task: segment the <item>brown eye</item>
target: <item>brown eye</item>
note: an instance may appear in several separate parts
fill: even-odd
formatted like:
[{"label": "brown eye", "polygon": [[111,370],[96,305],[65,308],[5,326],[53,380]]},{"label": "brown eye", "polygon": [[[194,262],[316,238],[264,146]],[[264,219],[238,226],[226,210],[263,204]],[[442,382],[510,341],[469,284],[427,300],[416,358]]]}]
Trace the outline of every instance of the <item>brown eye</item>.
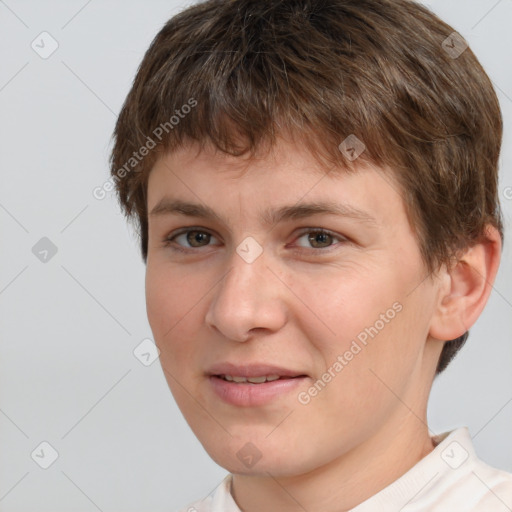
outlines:
[{"label": "brown eye", "polygon": [[189,231],[185,233],[187,242],[189,243],[191,247],[201,247],[208,244],[210,240],[211,236],[210,234],[202,231]]},{"label": "brown eye", "polygon": [[313,232],[308,236],[308,240],[314,248],[320,248],[325,247],[330,245],[329,242],[332,242],[333,237],[329,234],[324,232]]},{"label": "brown eye", "polygon": [[177,251],[185,252],[209,246],[212,239],[217,239],[212,234],[204,230],[198,229],[185,229],[167,236],[163,242],[164,246]]},{"label": "brown eye", "polygon": [[303,231],[297,240],[306,240],[306,245],[299,243],[300,250],[307,249],[329,249],[335,246],[335,241],[343,242],[347,242],[348,240],[341,236],[322,229],[310,229]]}]

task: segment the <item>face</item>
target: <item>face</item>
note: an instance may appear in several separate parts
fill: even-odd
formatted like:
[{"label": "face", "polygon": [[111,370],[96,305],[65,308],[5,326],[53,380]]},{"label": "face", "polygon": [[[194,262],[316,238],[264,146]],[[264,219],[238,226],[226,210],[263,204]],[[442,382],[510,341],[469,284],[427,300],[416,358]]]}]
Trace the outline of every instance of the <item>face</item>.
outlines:
[{"label": "face", "polygon": [[148,182],[149,237],[146,282],[147,313],[168,384],[187,422],[212,458],[231,472],[280,476],[304,474],[329,463],[376,438],[393,434],[411,413],[395,395],[415,405],[425,400],[425,350],[438,287],[428,276],[398,188],[383,170],[361,165],[355,173],[321,168],[313,157],[294,144],[281,140],[271,153],[250,161],[190,145],[161,157],[152,170]]}]

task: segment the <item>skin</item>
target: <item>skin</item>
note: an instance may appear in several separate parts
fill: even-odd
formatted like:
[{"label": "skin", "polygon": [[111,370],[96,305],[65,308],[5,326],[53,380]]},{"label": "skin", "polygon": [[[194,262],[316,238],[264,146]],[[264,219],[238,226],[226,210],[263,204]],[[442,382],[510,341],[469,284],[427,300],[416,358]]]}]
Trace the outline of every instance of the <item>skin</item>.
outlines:
[{"label": "skin", "polygon": [[[165,197],[208,205],[227,222],[173,214],[148,215],[149,235],[146,281],[147,313],[168,384],[187,422],[212,459],[234,474],[232,495],[243,512],[317,510],[338,512],[351,509],[397,479],[434,449],[427,425],[426,414],[428,398],[443,341],[460,336],[476,321],[488,298],[499,263],[501,245],[498,231],[489,227],[486,239],[463,255],[457,265],[449,270],[443,266],[434,276],[428,273],[422,260],[414,231],[409,223],[399,188],[383,170],[359,163],[357,173],[323,169],[302,147],[282,138],[272,151],[251,159],[230,156],[191,144],[160,158],[149,175],[147,200],[149,213]],[[205,372],[211,364],[223,362],[278,364],[309,376],[304,386],[263,406],[240,407],[225,403],[213,392]],[[325,199],[357,207],[375,218],[375,223],[324,214],[268,226],[260,223],[259,213],[267,208]],[[350,347],[353,340],[397,302],[403,307],[368,343],[307,405],[300,403],[296,394],[309,389]],[[264,249],[260,257],[249,264],[236,253],[237,246],[249,235]],[[262,456],[250,469],[236,455],[250,441]],[[166,245],[165,240],[183,226],[207,232],[199,241],[185,234]],[[321,227],[334,233],[333,237],[307,239]],[[189,249],[182,254],[171,247]]]}]

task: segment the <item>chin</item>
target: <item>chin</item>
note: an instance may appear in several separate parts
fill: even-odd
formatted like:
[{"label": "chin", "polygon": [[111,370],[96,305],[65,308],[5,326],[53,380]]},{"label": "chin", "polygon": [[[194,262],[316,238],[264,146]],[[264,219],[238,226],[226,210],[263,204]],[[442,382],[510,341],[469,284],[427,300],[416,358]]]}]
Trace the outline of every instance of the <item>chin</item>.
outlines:
[{"label": "chin", "polygon": [[311,471],[316,468],[313,454],[309,455],[301,450],[296,450],[291,447],[284,447],[282,438],[272,443],[269,438],[264,442],[264,435],[261,441],[251,441],[249,435],[243,439],[237,436],[232,438],[226,443],[204,443],[203,446],[213,461],[231,473],[254,476],[270,476],[281,478],[294,476]]},{"label": "chin", "polygon": [[268,477],[270,473],[271,476],[279,478],[292,476],[301,472],[296,469],[288,464],[284,465],[283,463],[276,460],[268,460],[268,457],[263,456],[262,458],[251,467],[243,463],[236,457],[226,457],[225,455],[218,458],[211,457],[216,463],[231,473],[249,476],[259,476]]}]

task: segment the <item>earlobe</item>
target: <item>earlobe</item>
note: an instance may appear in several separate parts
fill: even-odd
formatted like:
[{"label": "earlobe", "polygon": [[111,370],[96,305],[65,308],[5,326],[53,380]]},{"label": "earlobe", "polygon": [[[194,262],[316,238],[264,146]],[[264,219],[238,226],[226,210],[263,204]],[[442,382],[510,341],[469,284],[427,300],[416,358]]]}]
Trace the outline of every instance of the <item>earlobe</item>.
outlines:
[{"label": "earlobe", "polygon": [[464,334],[476,321],[485,307],[491,292],[499,266],[501,255],[501,238],[498,230],[493,225],[487,225],[485,233],[480,241],[461,255],[451,269],[447,270],[445,276],[447,285],[441,291],[439,295],[435,313],[432,319],[429,334],[434,338],[445,341],[455,339]]}]

